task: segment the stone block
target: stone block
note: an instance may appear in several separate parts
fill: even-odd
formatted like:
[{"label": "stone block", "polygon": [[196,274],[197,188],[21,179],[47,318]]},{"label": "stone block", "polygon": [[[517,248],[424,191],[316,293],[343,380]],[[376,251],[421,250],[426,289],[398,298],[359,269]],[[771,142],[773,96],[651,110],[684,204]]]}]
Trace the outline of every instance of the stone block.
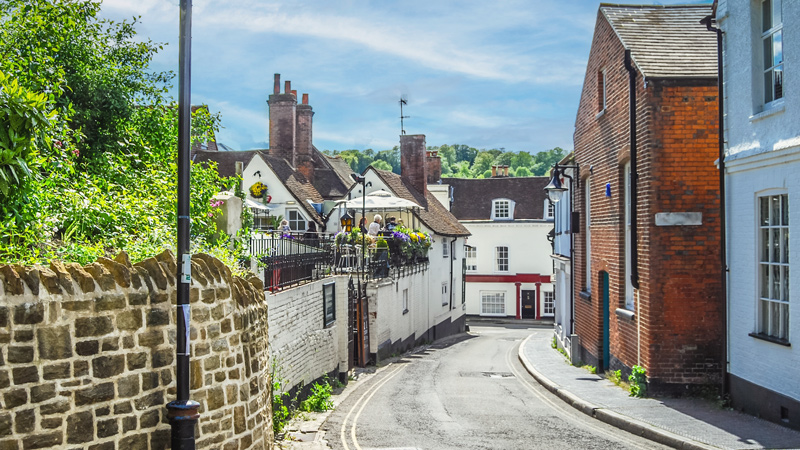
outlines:
[{"label": "stone block", "polygon": [[243,406],[238,406],[234,408],[234,422],[233,420],[234,428],[234,433],[238,435],[246,431],[246,423],[245,410]]},{"label": "stone block", "polygon": [[200,389],[202,386],[203,374],[202,367],[200,361],[193,359],[190,363],[190,389],[193,390]]},{"label": "stone block", "polygon": [[230,318],[225,318],[220,324],[220,326],[221,332],[226,334],[231,332],[232,331],[232,327]]},{"label": "stone block", "polygon": [[159,385],[159,376],[158,372],[148,372],[141,375],[141,380],[142,390],[145,391],[151,390],[157,388]]},{"label": "stone block", "polygon": [[32,387],[30,391],[31,403],[40,403],[44,401],[50,400],[56,396],[56,387],[55,383],[49,383]]},{"label": "stone block", "polygon": [[41,419],[40,424],[43,429],[53,429],[60,428],[63,424],[63,419],[60,417],[45,417]]},{"label": "stone block", "polygon": [[174,354],[175,350],[172,348],[166,348],[158,350],[153,350],[151,353],[151,360],[152,368],[154,369],[170,365],[172,364],[174,358]]},{"label": "stone block", "polygon": [[48,380],[60,379],[69,378],[70,374],[70,367],[71,367],[69,362],[64,362],[43,366],[43,379]]},{"label": "stone block", "polygon": [[124,402],[118,403],[114,405],[114,414],[117,415],[127,414],[132,412],[133,410],[132,405],[130,401],[126,401]]},{"label": "stone block", "polygon": [[170,323],[170,314],[169,310],[161,309],[150,309],[147,314],[147,326],[151,327],[169,325]]},{"label": "stone block", "polygon": [[226,379],[226,373],[222,371],[221,371],[214,373],[214,380],[219,383],[225,381]]},{"label": "stone block", "polygon": [[115,391],[114,387],[114,383],[110,382],[100,383],[82,390],[75,391],[75,405],[78,406],[108,401],[113,399]]},{"label": "stone block", "polygon": [[128,436],[124,438],[119,441],[119,448],[129,450],[148,450],[148,445],[147,434],[139,433],[134,435]]},{"label": "stone block", "polygon": [[125,337],[124,335],[122,339],[123,343],[123,348],[126,349],[130,349],[134,347],[135,345],[135,340],[133,336],[126,335]]},{"label": "stone block", "polygon": [[149,330],[144,332],[139,335],[138,340],[140,346],[149,347],[154,347],[160,345],[164,343],[164,335],[162,330],[156,330]]},{"label": "stone block", "polygon": [[10,386],[10,380],[8,372],[4,370],[0,371],[0,389],[4,389]]},{"label": "stone block", "polygon": [[44,285],[48,293],[53,294],[62,294],[62,288],[56,273],[50,269],[46,268],[42,268],[39,273],[41,284]]},{"label": "stone block", "polygon": [[84,337],[99,336],[107,334],[113,331],[113,327],[112,318],[109,316],[98,316],[94,317],[84,317],[76,319],[75,325],[76,333],[75,333],[77,337]]},{"label": "stone block", "polygon": [[132,306],[139,306],[147,304],[148,296],[146,293],[140,292],[132,292],[128,294],[128,304]]},{"label": "stone block", "polygon": [[216,299],[216,294],[214,289],[204,289],[200,291],[200,300],[204,303],[211,304],[215,303]]},{"label": "stone block", "polygon": [[210,346],[208,343],[204,342],[199,342],[195,344],[194,345],[194,351],[193,353],[195,357],[199,357],[204,356],[210,353]]},{"label": "stone block", "polygon": [[155,258],[148,258],[134,265],[137,267],[141,267],[146,271],[147,275],[145,279],[149,278],[152,282],[154,286],[161,290],[165,290],[167,287],[167,274],[165,273],[163,268]]},{"label": "stone block", "polygon": [[220,357],[216,355],[212,355],[202,360],[205,371],[212,371],[220,368]]},{"label": "stone block", "polygon": [[89,365],[88,361],[80,360],[73,362],[73,377],[77,378],[89,375]]},{"label": "stone block", "polygon": [[9,314],[8,307],[6,306],[0,306],[0,327],[4,328],[8,326],[9,322]]},{"label": "stone block", "polygon": [[109,437],[117,435],[119,431],[118,420],[116,419],[109,419],[105,420],[98,421],[97,426],[97,437],[102,438]]},{"label": "stone block", "polygon": [[166,271],[167,274],[175,277],[177,273],[177,263],[174,254],[168,249],[155,256],[155,259],[160,263],[165,265]]},{"label": "stone block", "polygon": [[222,387],[213,387],[208,389],[207,406],[207,410],[212,411],[218,409],[225,405],[225,396],[224,391]]},{"label": "stone block", "polygon": [[167,386],[171,384],[172,382],[172,369],[170,368],[166,368],[168,369],[163,369],[161,373],[161,383],[162,385]]},{"label": "stone block", "polygon": [[73,356],[71,341],[72,342],[71,334],[68,326],[41,328],[36,330],[38,345],[39,355],[40,359],[51,360],[65,359]]},{"label": "stone block", "polygon": [[39,272],[38,268],[18,265],[14,264],[14,269],[29,288],[31,292],[34,296],[38,296],[40,283]]},{"label": "stone block", "polygon": [[67,412],[70,408],[70,403],[68,400],[60,399],[54,402],[46,404],[40,406],[39,409],[41,415],[50,415],[61,414]]},{"label": "stone block", "polygon": [[102,265],[98,263],[92,263],[83,267],[93,277],[100,287],[102,291],[110,291],[116,289],[116,282],[112,274]]},{"label": "stone block", "polygon": [[24,303],[14,307],[14,324],[37,324],[42,322],[44,318],[44,305],[41,303]]},{"label": "stone block", "polygon": [[3,396],[5,409],[10,409],[26,404],[28,401],[28,395],[26,389],[15,389],[6,391]]},{"label": "stone block", "polygon": [[95,299],[94,307],[96,312],[112,311],[126,308],[127,304],[127,301],[124,295],[119,293],[106,293]]},{"label": "stone block", "polygon": [[26,367],[20,367],[12,369],[12,377],[15,385],[27,384],[28,383],[39,382],[38,366],[28,366]]},{"label": "stone block", "polygon": [[0,275],[4,281],[5,295],[22,295],[25,293],[23,281],[17,272],[9,265],[0,265]]},{"label": "stone block", "polygon": [[94,421],[91,411],[83,411],[68,416],[67,419],[66,435],[68,443],[73,444],[88,442],[92,440],[94,436]]},{"label": "stone block", "polygon": [[94,413],[97,418],[107,416],[110,414],[111,410],[109,406],[99,406],[101,407],[96,408]]},{"label": "stone block", "polygon": [[152,407],[163,407],[164,401],[164,393],[161,391],[157,391],[152,393],[145,396],[139,398],[134,401],[135,407],[138,410],[143,410],[148,409]]},{"label": "stone block", "polygon": [[130,376],[123,377],[117,380],[117,386],[118,394],[120,398],[127,398],[135,396],[139,394],[140,390],[140,382],[138,373]]},{"label": "stone block", "polygon": [[103,352],[115,351],[119,350],[119,337],[112,337],[110,338],[106,338],[102,340],[102,348],[101,346]]},{"label": "stone block", "polygon": [[151,433],[150,439],[150,450],[169,450],[171,447],[171,434],[170,430],[166,429],[161,429]]},{"label": "stone block", "polygon": [[66,266],[62,262],[58,261],[51,261],[49,268],[58,277],[59,283],[62,289],[68,294],[73,295],[74,293],[73,281]]},{"label": "stone block", "polygon": [[132,371],[138,369],[144,368],[146,366],[147,358],[147,353],[143,352],[137,353],[128,353],[126,354],[128,370]]},{"label": "stone block", "polygon": [[19,411],[15,413],[14,418],[14,428],[15,432],[21,434],[28,433],[32,432],[35,428],[36,422],[36,418],[35,409],[26,409],[28,410]]},{"label": "stone block", "polygon": [[33,330],[27,329],[16,329],[13,334],[15,342],[29,342],[33,340]]},{"label": "stone block", "polygon": [[0,437],[4,436],[8,436],[12,434],[12,417],[10,413],[2,413],[0,416]]},{"label": "stone block", "polygon": [[124,355],[115,355],[111,356],[102,356],[92,359],[92,373],[95,378],[110,378],[123,372],[125,368],[125,359]]},{"label": "stone block", "polygon": [[10,346],[7,350],[7,361],[10,363],[15,363],[22,364],[29,363],[33,361],[34,353],[34,348],[31,346]]},{"label": "stone block", "polygon": [[131,275],[129,266],[127,266],[116,261],[101,257],[96,261],[112,274],[116,283],[120,286],[124,288],[130,287],[131,283]]},{"label": "stone block", "polygon": [[99,341],[95,340],[90,340],[76,343],[75,349],[76,353],[80,356],[88,356],[95,355],[99,353]]},{"label": "stone block", "polygon": [[143,322],[142,318],[142,314],[140,310],[136,309],[121,312],[116,315],[116,321],[118,329],[128,331],[132,331],[137,330],[142,327]]},{"label": "stone block", "polygon": [[83,301],[65,301],[61,303],[61,307],[65,310],[72,311],[90,311],[92,307],[93,302],[88,300]]},{"label": "stone block", "polygon": [[76,281],[82,292],[89,293],[94,292],[96,288],[95,281],[91,274],[88,273],[83,267],[76,263],[69,263],[66,267],[72,279]]},{"label": "stone block", "polygon": [[139,424],[141,429],[152,428],[157,426],[160,421],[160,417],[159,410],[155,409],[146,412],[141,415]]},{"label": "stone block", "polygon": [[88,447],[88,450],[116,450],[116,446],[115,442],[112,441],[99,444],[92,445]]},{"label": "stone block", "polygon": [[22,440],[23,448],[25,450],[47,449],[58,448],[63,442],[63,434],[60,430],[47,433],[39,433],[26,437]]},{"label": "stone block", "polygon": [[228,340],[223,337],[224,338],[217,339],[212,342],[212,350],[216,352],[224,352],[228,350],[229,349]]},{"label": "stone block", "polygon": [[128,431],[135,430],[137,427],[138,423],[138,419],[134,416],[126,416],[122,418],[123,432],[123,433],[127,433]]},{"label": "stone block", "polygon": [[[149,275],[149,272],[143,267],[137,266],[139,265],[134,265],[133,269],[135,273],[134,276],[132,271],[132,286],[137,289],[145,288],[147,292],[154,292],[154,286],[152,280]],[[136,279],[137,279],[136,275],[138,275],[139,282],[139,286],[136,285]]]}]

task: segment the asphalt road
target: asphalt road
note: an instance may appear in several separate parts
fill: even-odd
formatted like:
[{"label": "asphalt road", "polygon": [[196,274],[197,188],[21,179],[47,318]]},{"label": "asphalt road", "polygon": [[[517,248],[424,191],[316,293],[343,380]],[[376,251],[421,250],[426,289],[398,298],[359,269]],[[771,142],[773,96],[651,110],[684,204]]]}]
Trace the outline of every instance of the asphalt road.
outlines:
[{"label": "asphalt road", "polygon": [[517,358],[517,350],[522,340],[530,334],[530,329],[516,325],[472,326],[469,333],[437,342],[414,353],[408,354],[386,366],[351,394],[330,416],[324,427],[326,440],[334,449],[355,450],[390,449],[394,450],[483,449],[663,449],[668,448],[604,424],[577,411],[539,385],[524,369]]}]

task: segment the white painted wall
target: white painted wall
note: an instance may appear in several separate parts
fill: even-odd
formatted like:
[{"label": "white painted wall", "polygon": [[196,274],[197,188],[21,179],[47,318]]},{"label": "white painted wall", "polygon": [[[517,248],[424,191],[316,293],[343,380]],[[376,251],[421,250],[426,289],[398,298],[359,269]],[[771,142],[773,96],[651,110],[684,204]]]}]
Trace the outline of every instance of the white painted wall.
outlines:
[{"label": "white painted wall", "polygon": [[[727,251],[730,270],[728,290],[729,340],[729,373],[800,401],[800,384],[787,382],[786,376],[800,367],[800,351],[796,348],[800,335],[800,309],[796,301],[800,287],[800,280],[795,269],[800,259],[800,162],[800,75],[794,62],[800,61],[800,8],[800,1],[783,1],[785,79],[783,103],[765,112],[760,104],[761,88],[758,66],[760,55],[754,49],[761,45],[759,29],[755,24],[758,2],[721,0],[718,12],[720,26],[725,31],[724,52],[727,157],[726,155]],[[757,195],[767,192],[788,193],[790,218],[790,262],[792,271],[790,283],[790,340],[794,346],[788,347],[753,338],[747,334],[756,331],[757,280]]]},{"label": "white painted wall", "polygon": [[[256,154],[251,160],[249,164],[243,169],[243,189],[247,194],[247,198],[251,200],[260,202],[262,199],[256,199],[250,195],[249,190],[250,186],[260,181],[268,186],[268,192],[272,199],[268,206],[275,209],[270,210],[270,215],[275,216],[282,215],[285,219],[288,218],[287,210],[296,210],[302,215],[306,222],[305,230],[307,227],[307,223],[310,218],[303,208],[283,184],[269,166],[260,155]],[[260,172],[260,176],[256,175],[256,172]],[[301,199],[298,201],[306,201],[306,199]]]}]

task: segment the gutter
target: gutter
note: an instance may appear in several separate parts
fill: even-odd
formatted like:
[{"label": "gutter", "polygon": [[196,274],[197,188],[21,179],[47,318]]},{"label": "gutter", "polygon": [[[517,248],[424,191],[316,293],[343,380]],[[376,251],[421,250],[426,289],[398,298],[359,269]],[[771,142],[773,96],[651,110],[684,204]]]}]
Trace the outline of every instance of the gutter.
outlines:
[{"label": "gutter", "polygon": [[706,25],[707,29],[716,33],[717,37],[718,90],[718,106],[719,112],[718,125],[719,163],[720,215],[720,232],[721,290],[722,298],[725,303],[725,314],[723,314],[722,353],[722,395],[728,394],[729,390],[727,368],[728,362],[728,324],[727,315],[728,311],[727,278],[728,269],[727,264],[726,243],[726,206],[725,173],[724,130],[723,62],[722,43],[723,31],[712,25],[713,16],[709,15],[702,19],[700,23]]},{"label": "gutter", "polygon": [[631,267],[630,280],[633,287],[638,290],[640,288],[638,266],[638,210],[637,206],[638,202],[637,193],[638,178],[637,165],[637,134],[636,89],[636,69],[632,66],[631,51],[626,48],[624,59],[625,68],[629,71],[629,92],[630,124],[630,155],[631,171],[630,175],[631,225]]},{"label": "gutter", "polygon": [[453,282],[454,280],[453,275],[454,273],[453,262],[455,259],[455,255],[454,251],[455,247],[454,245],[458,238],[454,236],[450,242],[450,276],[449,288],[450,306],[451,312],[454,308],[453,303]]}]

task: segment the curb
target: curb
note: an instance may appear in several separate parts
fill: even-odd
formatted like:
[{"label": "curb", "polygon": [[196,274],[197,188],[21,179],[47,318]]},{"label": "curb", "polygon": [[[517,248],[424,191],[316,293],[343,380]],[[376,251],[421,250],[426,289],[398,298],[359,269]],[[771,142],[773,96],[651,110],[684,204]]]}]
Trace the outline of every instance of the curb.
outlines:
[{"label": "curb", "polygon": [[531,376],[544,387],[570,405],[587,415],[615,427],[658,443],[679,449],[696,450],[714,450],[720,447],[703,444],[683,436],[657,428],[652,425],[591,403],[582,399],[554,382],[537,371],[524,354],[524,347],[534,335],[530,334],[519,346],[518,355],[519,360]]}]

